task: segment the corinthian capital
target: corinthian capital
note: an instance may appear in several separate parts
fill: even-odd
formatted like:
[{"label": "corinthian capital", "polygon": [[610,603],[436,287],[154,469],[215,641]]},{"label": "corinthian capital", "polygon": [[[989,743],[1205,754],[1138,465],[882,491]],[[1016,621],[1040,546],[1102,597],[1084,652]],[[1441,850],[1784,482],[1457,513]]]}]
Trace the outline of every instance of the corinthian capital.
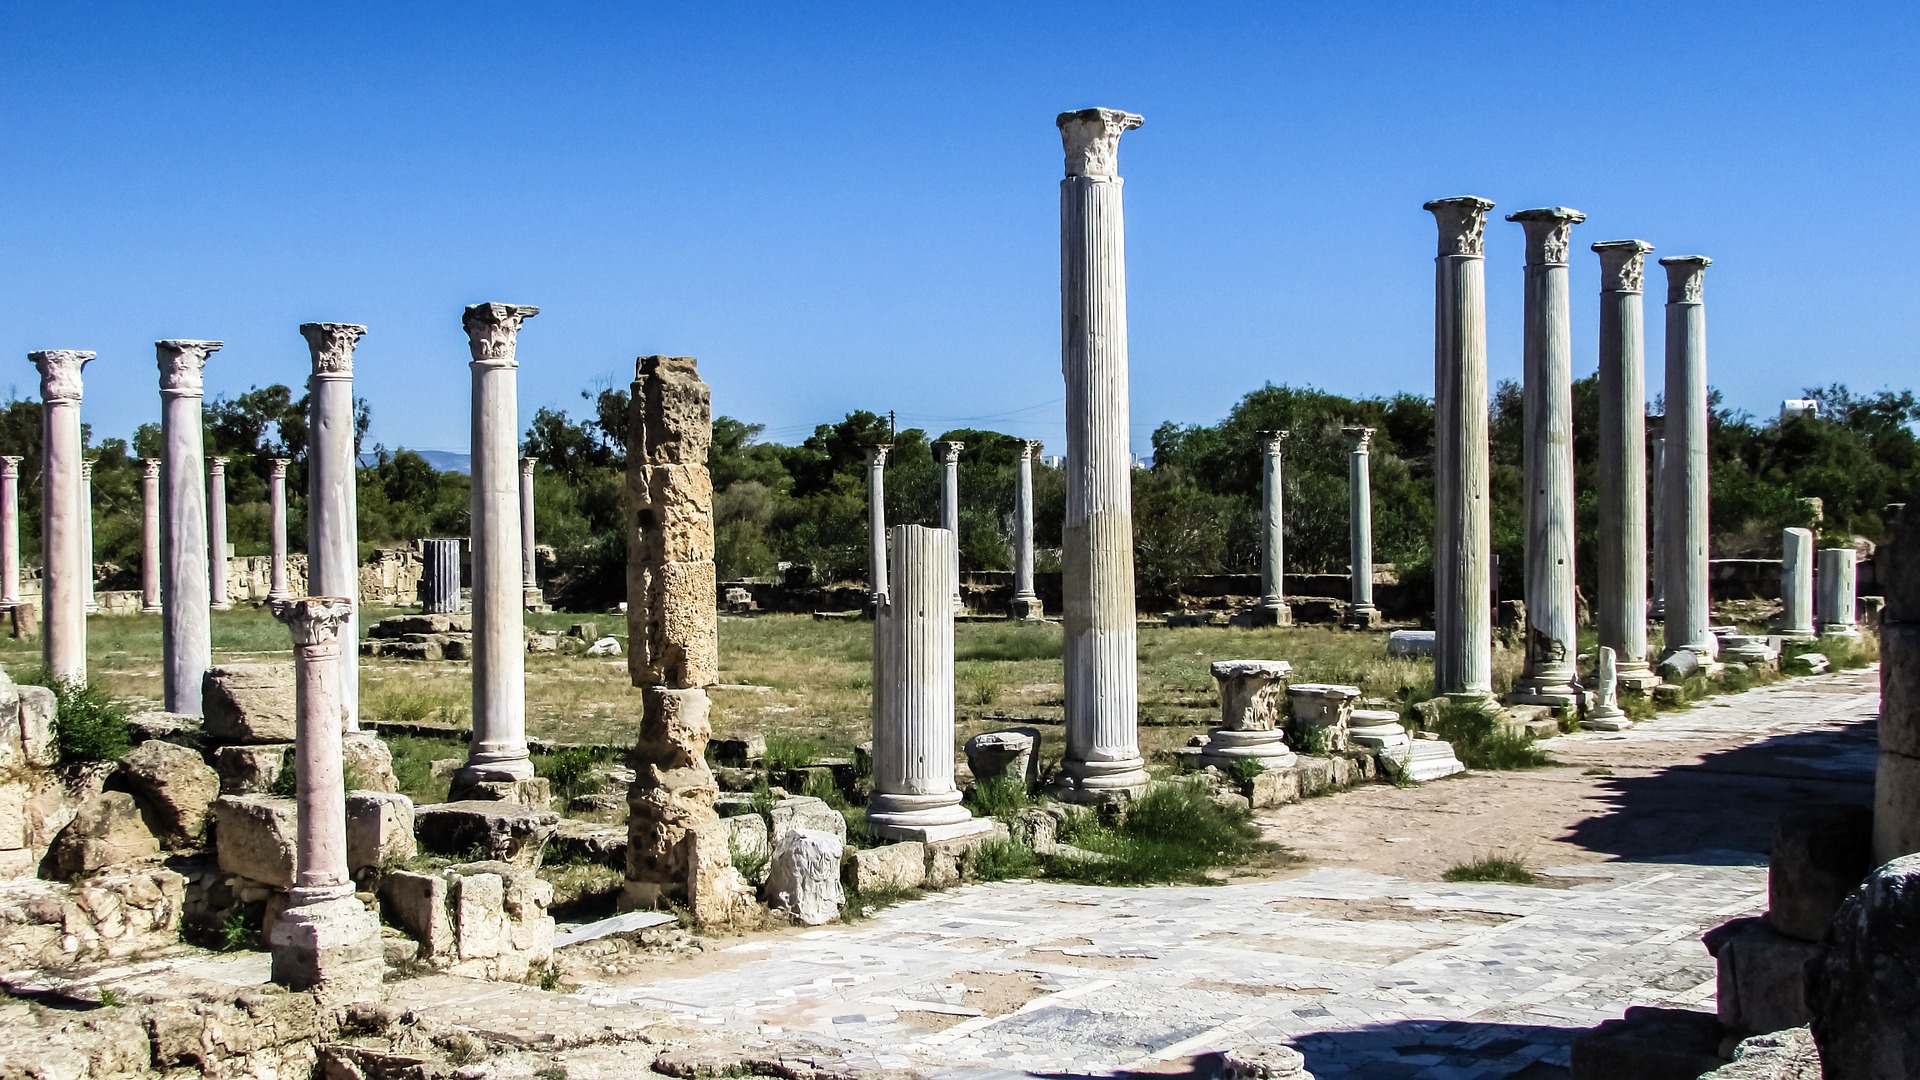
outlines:
[{"label": "corinthian capital", "polygon": [[1031,459],[1039,457],[1043,450],[1043,443],[1038,440],[1017,440],[1016,445],[1019,456],[1024,459]]},{"label": "corinthian capital", "polygon": [[41,373],[41,393],[45,403],[78,404],[82,398],[82,368],[96,356],[95,352],[78,350],[43,350],[29,353],[29,359]]},{"label": "corinthian capital", "polygon": [[290,459],[273,458],[271,462],[270,478],[277,479],[282,479],[286,477]]},{"label": "corinthian capital", "polygon": [[1342,432],[1348,440],[1350,451],[1361,453],[1369,453],[1371,441],[1376,429],[1369,427],[1354,425],[1342,426]]},{"label": "corinthian capital", "polygon": [[160,459],[142,459],[143,469],[143,476],[147,478],[159,478],[162,464]]},{"label": "corinthian capital", "polygon": [[1117,177],[1117,150],[1120,137],[1125,131],[1140,127],[1145,122],[1141,116],[1118,110],[1102,108],[1092,108],[1059,114],[1055,121],[1062,135],[1065,152],[1065,172],[1068,177],[1081,176],[1101,178]]},{"label": "corinthian capital", "polygon": [[274,603],[271,607],[276,618],[289,626],[295,646],[311,646],[333,644],[337,639],[341,628],[354,609],[350,599],[334,597],[304,597]]},{"label": "corinthian capital", "polygon": [[95,459],[83,458],[81,465],[81,475],[84,480],[90,481],[93,475],[95,463]]},{"label": "corinthian capital", "polygon": [[1290,437],[1290,431],[1256,431],[1256,437],[1260,443],[1264,453],[1270,456],[1279,456],[1282,451],[1284,442]]},{"label": "corinthian capital", "polygon": [[1668,271],[1668,304],[1696,304],[1703,302],[1704,271],[1713,261],[1705,256],[1688,255],[1664,257],[1658,261]]},{"label": "corinthian capital", "polygon": [[939,441],[934,444],[932,449],[937,460],[944,465],[956,465],[965,444],[960,442],[948,441]]},{"label": "corinthian capital", "polygon": [[539,308],[534,306],[497,303],[482,303],[468,306],[463,312],[463,325],[470,339],[470,348],[474,362],[516,367],[515,352],[518,332],[525,320],[538,314]]},{"label": "corinthian capital", "polygon": [[1600,257],[1602,270],[1602,291],[1639,294],[1643,289],[1645,254],[1653,250],[1653,245],[1639,240],[1619,240],[1594,243],[1591,247]]},{"label": "corinthian capital", "polygon": [[1507,216],[1508,221],[1522,224],[1527,238],[1526,260],[1529,265],[1566,265],[1568,261],[1571,227],[1586,220],[1584,213],[1565,207],[1547,207],[1519,211]]},{"label": "corinthian capital", "polygon": [[532,477],[538,459],[534,457],[522,457],[519,462],[521,472],[524,477]]},{"label": "corinthian capital", "polygon": [[18,477],[19,465],[24,459],[19,456],[0,456],[0,478],[14,479]]},{"label": "corinthian capital", "polygon": [[1492,201],[1472,196],[1460,196],[1433,200],[1422,205],[1424,209],[1434,214],[1439,228],[1438,255],[1482,257],[1483,253],[1483,238],[1486,213],[1495,206]]},{"label": "corinthian capital", "polygon": [[203,371],[209,355],[223,347],[223,341],[169,339],[156,342],[160,375],[161,392],[178,395],[199,396],[203,394]]},{"label": "corinthian capital", "polygon": [[876,444],[867,447],[867,459],[870,466],[884,466],[888,455],[892,448],[891,444]]},{"label": "corinthian capital", "polygon": [[313,375],[323,377],[351,377],[354,351],[358,341],[367,331],[364,325],[337,323],[306,323],[300,325],[299,331],[309,344]]}]

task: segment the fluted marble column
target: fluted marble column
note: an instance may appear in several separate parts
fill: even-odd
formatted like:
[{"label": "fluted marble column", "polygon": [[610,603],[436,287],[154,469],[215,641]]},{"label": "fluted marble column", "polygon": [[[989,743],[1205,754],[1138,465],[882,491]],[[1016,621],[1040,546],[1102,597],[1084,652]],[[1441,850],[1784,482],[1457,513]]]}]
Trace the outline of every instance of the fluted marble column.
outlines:
[{"label": "fluted marble column", "polygon": [[462,320],[470,340],[473,379],[471,448],[473,605],[473,733],[466,765],[456,774],[455,786],[529,779],[533,774],[525,736],[525,652],[520,493],[517,481],[517,334],[526,319],[538,314],[538,307],[484,302],[467,307]]},{"label": "fluted marble column", "polygon": [[956,580],[954,557],[958,536],[952,531],[905,524],[892,529],[890,592],[876,613],[873,658],[873,792],[868,807],[868,824],[884,838],[938,839],[984,831],[992,824],[971,818],[955,785],[954,624],[951,596]]},{"label": "fluted marble column", "polygon": [[522,588],[525,594],[524,603],[536,605],[539,601],[539,586],[537,578],[535,528],[534,469],[538,459],[524,456],[520,461],[520,488],[521,558]]},{"label": "fluted marble column", "polygon": [[1483,237],[1486,213],[1494,204],[1482,198],[1465,196],[1432,201],[1423,206],[1435,215],[1440,238],[1436,266],[1435,372],[1436,423],[1435,664],[1437,691],[1459,699],[1492,699],[1488,394],[1487,382]]},{"label": "fluted marble column", "polygon": [[1370,447],[1375,429],[1362,426],[1343,426],[1342,433],[1347,437],[1349,450],[1351,606],[1343,622],[1350,628],[1363,629],[1375,627],[1380,623],[1380,613],[1373,601],[1372,584],[1373,571],[1371,526]]},{"label": "fluted marble column", "polygon": [[1122,182],[1115,169],[1121,133],[1142,125],[1141,117],[1107,108],[1060,114],[1057,120],[1066,152],[1066,175],[1061,184],[1062,269],[1062,367],[1065,380],[1066,454],[1068,461],[1063,528],[1063,582],[1065,750],[1055,794],[1068,801],[1085,802],[1140,793],[1149,781],[1137,742],[1137,661],[1131,505],[1131,473]]},{"label": "fluted marble column", "polygon": [[1687,647],[1711,663],[1718,654],[1718,643],[1712,633],[1708,574],[1709,504],[1708,391],[1703,293],[1704,271],[1712,260],[1697,256],[1673,256],[1659,260],[1670,276],[1666,310],[1665,437],[1668,441],[1664,478],[1665,552],[1667,583],[1664,656]]},{"label": "fluted marble column", "polygon": [[891,449],[890,445],[881,444],[867,448],[869,491],[869,534],[870,548],[869,577],[870,603],[877,606],[883,602],[888,592],[887,542],[884,479],[886,457]]},{"label": "fluted marble column", "polygon": [[1039,620],[1044,618],[1044,606],[1035,589],[1034,524],[1033,459],[1041,452],[1042,443],[1031,440],[1020,440],[1017,444],[1016,479],[1013,528],[1014,568],[1014,594],[1012,602],[1012,614],[1015,619]]},{"label": "fluted marble column", "polygon": [[41,374],[43,432],[42,451],[42,568],[43,658],[52,678],[77,683],[85,682],[87,674],[85,609],[89,561],[83,548],[82,473],[83,434],[79,412],[82,396],[82,369],[96,354],[78,350],[46,350],[28,354]]},{"label": "fluted marble column", "polygon": [[202,423],[203,375],[208,356],[223,346],[219,341],[165,340],[156,342],[162,401],[161,547],[163,622],[162,626],[164,711],[194,715],[202,714],[202,679],[211,661],[208,535]]},{"label": "fluted marble column", "polygon": [[1856,615],[1857,567],[1857,553],[1852,547],[1819,549],[1818,558],[1818,611],[1819,629],[1822,636],[1857,637],[1860,633]]},{"label": "fluted marble column", "polygon": [[1262,576],[1261,621],[1266,625],[1292,626],[1291,612],[1285,598],[1284,576],[1285,572],[1283,460],[1284,443],[1291,434],[1287,431],[1261,431],[1256,433],[1262,456],[1262,491],[1261,572]]},{"label": "fluted marble column", "polygon": [[286,477],[290,459],[272,459],[270,477],[270,549],[271,555],[268,600],[275,601],[289,599],[291,595],[288,579],[288,557]]},{"label": "fluted marble column", "polygon": [[81,548],[85,590],[84,613],[91,614],[98,612],[94,566],[95,551],[93,525],[93,477],[94,463],[91,459],[81,462],[81,491],[80,508],[82,520]]},{"label": "fluted marble column", "polygon": [[341,636],[347,625],[352,602],[339,597],[307,597],[274,604],[274,614],[291,629],[294,645],[296,818],[295,872],[286,907],[270,931],[272,979],[295,990],[319,989],[351,996],[371,990],[380,982],[384,966],[378,919],[356,897],[348,863],[340,683],[336,670],[342,654]]},{"label": "fluted marble column", "polygon": [[226,611],[231,608],[228,592],[228,538],[225,478],[226,457],[214,456],[208,460],[208,508],[210,606],[212,610]]},{"label": "fluted marble column", "polygon": [[10,608],[20,601],[20,572],[18,486],[19,464],[24,458],[17,456],[0,456],[0,607]]},{"label": "fluted marble column", "polygon": [[350,604],[341,617],[341,639],[349,643],[336,667],[340,684],[338,689],[347,731],[359,731],[359,563],[357,517],[357,448],[352,366],[356,347],[367,328],[358,324],[308,323],[298,327],[310,350],[307,532],[308,536],[308,594],[345,598]]},{"label": "fluted marble column", "polygon": [[1815,561],[1813,532],[1804,528],[1788,528],[1783,531],[1783,554],[1781,566],[1781,596],[1783,609],[1778,621],[1778,633],[1790,640],[1812,641],[1819,636],[1814,617],[1814,581]]},{"label": "fluted marble column", "polygon": [[934,444],[933,448],[936,458],[942,467],[939,507],[941,527],[953,533],[955,540],[953,551],[954,564],[952,606],[956,615],[966,612],[960,597],[958,563],[959,527],[959,502],[958,467],[960,454],[964,447],[961,442],[941,441]]},{"label": "fluted marble column", "polygon": [[143,459],[142,498],[142,608],[144,612],[162,612],[162,532],[161,459]]},{"label": "fluted marble column", "polygon": [[425,539],[423,543],[423,572],[420,587],[423,614],[451,614],[460,611],[460,541],[456,539]]},{"label": "fluted marble column", "polygon": [[[1648,512],[1650,541],[1649,614],[1651,619],[1665,622],[1667,585],[1664,506],[1666,446],[1664,435],[1657,435],[1649,440],[1648,484],[1649,496]],[[1664,433],[1664,415],[1655,418]]]},{"label": "fluted marble column", "polygon": [[1614,659],[1614,684],[1623,691],[1646,693],[1661,681],[1647,660],[1647,513],[1643,291],[1645,255],[1653,246],[1637,239],[1592,244],[1601,264],[1598,374],[1600,401],[1598,492],[1599,514],[1596,620],[1599,646],[1609,649]]}]

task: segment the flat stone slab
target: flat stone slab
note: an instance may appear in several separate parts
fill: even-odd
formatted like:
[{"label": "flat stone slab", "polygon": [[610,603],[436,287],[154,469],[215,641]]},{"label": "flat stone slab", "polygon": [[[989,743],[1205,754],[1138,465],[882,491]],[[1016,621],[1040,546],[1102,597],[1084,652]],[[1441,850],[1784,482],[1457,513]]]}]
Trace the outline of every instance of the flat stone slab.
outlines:
[{"label": "flat stone slab", "polygon": [[666,912],[644,911],[633,911],[589,923],[556,927],[553,945],[557,948],[583,943],[619,934],[635,932],[656,926],[671,924],[677,921],[675,916]]},{"label": "flat stone slab", "polygon": [[1435,650],[1437,632],[1432,630],[1396,630],[1389,633],[1388,646],[1388,656],[1393,657],[1419,657],[1432,656]]}]

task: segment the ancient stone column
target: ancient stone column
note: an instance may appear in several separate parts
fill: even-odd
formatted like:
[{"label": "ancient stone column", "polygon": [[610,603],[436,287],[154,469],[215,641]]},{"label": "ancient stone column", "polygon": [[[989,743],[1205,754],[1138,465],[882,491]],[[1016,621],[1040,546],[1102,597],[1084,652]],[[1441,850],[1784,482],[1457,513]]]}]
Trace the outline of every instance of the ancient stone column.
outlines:
[{"label": "ancient stone column", "polygon": [[544,608],[544,601],[537,578],[536,546],[535,537],[534,468],[537,458],[523,457],[520,462],[520,502],[522,549],[521,566],[523,580],[524,604],[530,609]]},{"label": "ancient stone column", "polygon": [[1285,741],[1287,679],[1292,675],[1291,663],[1281,660],[1227,660],[1212,663],[1210,670],[1218,684],[1221,701],[1221,725],[1211,730],[1200,755],[1206,763],[1225,769],[1242,759],[1252,760],[1265,768],[1282,768],[1294,764],[1298,757]]},{"label": "ancient stone column", "polygon": [[1599,517],[1596,621],[1599,645],[1612,651],[1617,688],[1634,693],[1648,692],[1661,681],[1647,660],[1647,557],[1646,410],[1642,297],[1645,255],[1653,246],[1637,239],[1592,244],[1601,264],[1598,374],[1600,398],[1598,493]]},{"label": "ancient stone column", "polygon": [[1435,666],[1437,691],[1458,699],[1492,699],[1488,398],[1486,355],[1483,231],[1490,200],[1466,196],[1432,201],[1423,206],[1435,215],[1440,233],[1436,263],[1436,421]]},{"label": "ancient stone column", "polygon": [[934,444],[933,448],[936,458],[942,466],[942,474],[939,504],[941,527],[953,533],[955,540],[953,547],[954,568],[952,602],[955,615],[964,614],[965,609],[960,597],[958,564],[959,520],[958,466],[960,453],[964,448],[964,443],[943,441]]},{"label": "ancient stone column", "polygon": [[1857,552],[1851,547],[1821,548],[1818,557],[1818,615],[1820,635],[1825,636],[1858,637],[1860,633],[1856,616]]},{"label": "ancient stone column", "polygon": [[1034,501],[1032,463],[1041,450],[1042,443],[1031,440],[1020,440],[1017,445],[1016,478],[1013,529],[1014,567],[1014,594],[1012,602],[1012,616],[1017,619],[1035,620],[1044,619],[1044,606],[1035,589],[1034,535],[1033,530]]},{"label": "ancient stone column", "polygon": [[1708,563],[1709,463],[1705,324],[1702,300],[1704,272],[1711,260],[1697,256],[1674,256],[1660,259],[1669,276],[1666,329],[1665,415],[1663,433],[1668,441],[1663,500],[1666,583],[1665,656],[1689,648],[1711,664],[1719,646],[1711,630]]},{"label": "ancient stone column", "polygon": [[96,356],[92,351],[48,350],[28,354],[40,373],[43,408],[42,479],[42,605],[44,661],[52,678],[78,683],[87,680],[85,605],[91,562],[83,548],[85,527],[81,508],[83,435],[79,413],[82,396],[82,368]]},{"label": "ancient stone column", "polygon": [[1619,731],[1631,727],[1632,723],[1618,704],[1618,683],[1619,673],[1616,654],[1610,646],[1601,645],[1596,648],[1594,675],[1595,698],[1593,706],[1582,720],[1582,726],[1590,730]]},{"label": "ancient stone column", "polygon": [[935,840],[984,831],[991,823],[973,820],[955,785],[954,617],[950,599],[956,579],[954,555],[957,533],[906,524],[892,529],[890,593],[876,614],[873,659],[873,790],[868,806],[868,823],[879,835],[889,838]]},{"label": "ancient stone column", "polygon": [[1122,181],[1115,168],[1121,134],[1142,124],[1140,116],[1109,109],[1086,109],[1057,117],[1065,148],[1066,175],[1061,184],[1062,270],[1062,365],[1065,381],[1067,471],[1063,528],[1063,583],[1065,747],[1056,793],[1066,801],[1087,802],[1142,792],[1149,780],[1137,743],[1137,662],[1131,506],[1132,459],[1130,449]]},{"label": "ancient stone column", "polygon": [[[1648,516],[1650,537],[1649,614],[1651,619],[1664,621],[1666,610],[1666,591],[1667,587],[1664,504],[1666,445],[1664,436],[1656,436],[1649,440],[1648,484],[1649,496]],[[1664,431],[1664,416],[1655,417]]]},{"label": "ancient stone column", "polygon": [[465,308],[463,319],[472,355],[471,500],[473,589],[472,734],[467,762],[455,775],[455,798],[485,790],[480,784],[516,784],[534,777],[524,730],[525,641],[520,498],[517,463],[517,334],[524,321],[538,313],[538,307],[483,302]]},{"label": "ancient stone column", "polygon": [[1873,797],[1873,863],[1882,863],[1920,850],[1920,513],[1902,512],[1890,521],[1889,533],[1874,557],[1886,601],[1879,628],[1880,696],[1877,730],[1879,751]]},{"label": "ancient stone column", "polygon": [[270,486],[270,542],[271,560],[268,599],[272,601],[286,600],[291,596],[288,580],[288,567],[286,476],[290,460],[276,458],[271,461]]},{"label": "ancient stone column", "polygon": [[384,967],[378,918],[357,899],[348,864],[340,679],[334,670],[342,655],[341,635],[352,603],[344,598],[308,597],[274,604],[274,613],[293,633],[295,677],[295,785],[297,805],[294,884],[270,935],[273,980],[296,990],[317,990],[341,1000],[373,993],[381,980]]},{"label": "ancient stone column", "polygon": [[1577,616],[1574,576],[1574,515],[1569,271],[1570,229],[1585,219],[1582,213],[1562,206],[1518,211],[1506,219],[1523,225],[1526,235],[1524,368],[1525,594],[1527,619],[1524,666],[1508,699],[1512,703],[1570,707],[1580,699],[1576,661]]},{"label": "ancient stone column", "polygon": [[207,475],[208,489],[207,508],[208,516],[210,606],[212,610],[226,611],[231,608],[228,592],[228,536],[225,488],[225,467],[229,459],[220,455],[209,458]]},{"label": "ancient stone column", "polygon": [[1284,509],[1282,458],[1284,444],[1291,433],[1286,431],[1261,431],[1256,433],[1260,444],[1262,459],[1262,516],[1261,549],[1262,595],[1259,603],[1260,621],[1263,625],[1292,626],[1290,607],[1285,600]]},{"label": "ancient stone column", "polygon": [[1814,581],[1815,561],[1813,532],[1803,528],[1788,528],[1783,531],[1783,554],[1781,566],[1781,596],[1783,608],[1777,624],[1779,633],[1789,640],[1812,641],[1819,635],[1814,618]]},{"label": "ancient stone column", "polygon": [[1349,441],[1351,606],[1344,620],[1346,626],[1357,629],[1369,629],[1380,625],[1380,612],[1373,602],[1370,472],[1370,445],[1375,429],[1362,426],[1346,426],[1341,429]]},{"label": "ancient stone column", "polygon": [[424,614],[451,614],[460,611],[460,588],[461,582],[460,543],[459,539],[428,539],[423,542],[423,574],[420,584],[422,608]]},{"label": "ancient stone column", "polygon": [[81,492],[82,538],[81,542],[82,562],[85,579],[85,612],[90,615],[99,611],[96,596],[96,585],[94,569],[93,490],[92,480],[95,463],[91,460],[83,460],[81,467]]},{"label": "ancient stone column", "polygon": [[[340,684],[338,695],[345,710],[347,731],[359,731],[359,561],[357,519],[357,433],[353,388],[353,361],[357,343],[367,331],[363,325],[339,323],[306,323],[298,327],[310,350],[307,532],[308,536],[307,593],[347,598],[352,604],[343,617],[341,637],[348,644],[337,667]],[[475,732],[480,732],[479,710],[475,708]],[[481,667],[475,658],[476,681]]]},{"label": "ancient stone column", "polygon": [[888,590],[887,569],[887,545],[884,482],[885,461],[891,445],[876,445],[867,448],[869,491],[869,534],[870,546],[869,579],[870,603],[876,606],[883,602]]},{"label": "ancient stone column", "polygon": [[161,459],[143,459],[142,500],[142,608],[144,612],[162,612],[162,532]]},{"label": "ancient stone column", "polygon": [[20,600],[20,564],[19,541],[18,486],[19,464],[24,458],[17,456],[0,456],[0,606],[10,608]]},{"label": "ancient stone column", "polygon": [[162,627],[164,710],[197,716],[202,713],[202,679],[211,661],[208,533],[202,423],[203,375],[208,356],[223,346],[219,341],[165,340],[156,342],[162,400],[161,544],[163,623]]}]

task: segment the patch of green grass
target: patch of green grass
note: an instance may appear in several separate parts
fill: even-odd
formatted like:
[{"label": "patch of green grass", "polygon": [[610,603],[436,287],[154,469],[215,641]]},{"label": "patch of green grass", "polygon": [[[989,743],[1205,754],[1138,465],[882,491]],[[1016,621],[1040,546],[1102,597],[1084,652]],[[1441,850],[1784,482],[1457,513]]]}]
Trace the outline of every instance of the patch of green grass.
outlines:
[{"label": "patch of green grass", "polygon": [[888,907],[919,898],[922,894],[921,890],[896,887],[882,887],[863,891],[851,888],[846,890],[846,902],[842,908],[841,917],[843,923],[858,923]]},{"label": "patch of green grass", "polygon": [[1444,873],[1443,877],[1446,882],[1474,882],[1530,885],[1538,883],[1538,877],[1517,858],[1502,856],[1488,856],[1471,862],[1454,865]]},{"label": "patch of green grass", "polygon": [[383,737],[391,753],[393,769],[401,793],[408,795],[417,804],[439,803],[446,800],[451,779],[450,775],[435,776],[432,771],[433,762],[450,758],[465,759],[468,750],[463,743],[454,740],[405,735],[390,735]]},{"label": "patch of green grass", "polygon": [[974,853],[972,867],[974,879],[984,881],[996,881],[1034,876],[1038,869],[1040,861],[1031,849],[1011,838],[995,837],[985,841]]},{"label": "patch of green grass", "polygon": [[1312,756],[1327,756],[1330,751],[1330,735],[1327,727],[1320,725],[1306,726],[1300,737],[1300,752]]},{"label": "patch of green grass", "polygon": [[975,662],[962,662],[958,667],[956,682],[957,698],[960,704],[978,706],[990,706],[995,703],[1004,687],[1004,678],[992,665]]},{"label": "patch of green grass", "polygon": [[1820,638],[1815,647],[1804,651],[1817,651],[1827,656],[1833,670],[1848,670],[1864,668],[1879,659],[1879,639],[1863,630],[1859,636],[1853,638],[1831,635]]},{"label": "patch of green grass", "polygon": [[965,801],[967,806],[978,817],[990,817],[1006,820],[1032,803],[1023,779],[1002,776],[986,782],[973,784],[967,793]]},{"label": "patch of green grass", "polygon": [[983,661],[1011,662],[1060,659],[1063,652],[1063,633],[1058,625],[1022,623],[984,627],[957,644],[955,657],[958,662]]},{"label": "patch of green grass", "polygon": [[1228,773],[1236,782],[1244,785],[1252,783],[1254,779],[1266,771],[1266,767],[1257,759],[1249,757],[1240,757],[1234,759],[1230,764]]},{"label": "patch of green grass", "polygon": [[539,972],[537,984],[541,990],[550,992],[560,990],[562,986],[562,977],[558,964],[550,963]]},{"label": "patch of green grass", "polygon": [[54,737],[59,763],[64,764],[115,761],[133,747],[129,707],[93,684],[53,678],[49,670],[42,666],[15,680],[21,684],[51,688],[55,698]]},{"label": "patch of green grass", "polygon": [[769,846],[760,846],[749,848],[741,845],[735,836],[729,834],[728,843],[731,864],[747,881],[756,883],[763,881],[771,860],[771,851]]},{"label": "patch of green grass", "polygon": [[114,990],[107,988],[102,988],[99,992],[99,1005],[104,1008],[112,1008],[120,1006],[122,1002]]},{"label": "patch of green grass", "polygon": [[815,739],[789,732],[771,732],[766,735],[766,749],[762,764],[770,772],[777,772],[804,767],[817,759],[821,753],[821,746]]},{"label": "patch of green grass", "polygon": [[367,686],[362,695],[363,714],[372,720],[400,724],[418,724],[433,722],[454,726],[463,726],[469,714],[471,705],[470,696],[426,682],[394,676],[388,676]]},{"label": "patch of green grass", "polygon": [[1456,702],[1448,703],[1435,727],[1440,738],[1451,743],[1459,759],[1470,769],[1505,771],[1536,768],[1553,764],[1551,757],[1537,747],[1528,736],[1507,731],[1500,723],[1501,711],[1493,702]]},{"label": "patch of green grass", "polygon": [[1097,861],[1070,856],[1046,856],[1045,865],[1048,877],[1094,884],[1137,885],[1176,883],[1207,884],[1207,870],[1238,864],[1265,847],[1246,810],[1221,806],[1213,801],[1210,786],[1201,782],[1178,780],[1158,784],[1132,804],[1118,825],[1105,825],[1092,813],[1070,819],[1062,831],[1064,842],[1103,857]]},{"label": "patch of green grass", "polygon": [[805,780],[799,795],[819,799],[835,809],[845,809],[848,804],[830,769],[818,768],[805,771]]},{"label": "patch of green grass", "polygon": [[563,806],[582,795],[598,792],[605,787],[605,777],[602,767],[606,764],[607,754],[592,747],[565,747],[549,754],[534,755],[533,764],[536,775],[548,778],[551,793],[560,798]]}]

